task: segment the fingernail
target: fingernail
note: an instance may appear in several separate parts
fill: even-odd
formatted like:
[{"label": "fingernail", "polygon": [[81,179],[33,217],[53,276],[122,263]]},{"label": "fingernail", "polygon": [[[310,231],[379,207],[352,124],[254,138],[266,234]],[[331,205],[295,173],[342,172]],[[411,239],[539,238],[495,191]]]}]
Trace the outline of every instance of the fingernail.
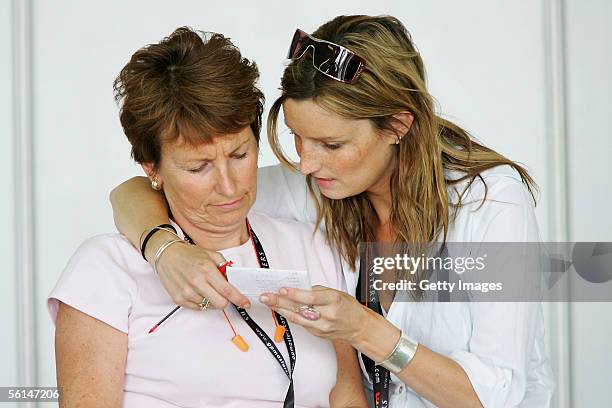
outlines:
[{"label": "fingernail", "polygon": [[284,296],[288,295],[288,290],[285,288],[281,288],[279,292],[280,294]]},{"label": "fingernail", "polygon": [[260,295],[259,301],[263,303],[266,303],[270,301],[269,297],[264,295],[262,295],[261,297]]},{"label": "fingernail", "polygon": [[248,303],[245,303],[243,308],[245,309],[249,309],[251,307],[251,303],[250,302],[246,302]]}]

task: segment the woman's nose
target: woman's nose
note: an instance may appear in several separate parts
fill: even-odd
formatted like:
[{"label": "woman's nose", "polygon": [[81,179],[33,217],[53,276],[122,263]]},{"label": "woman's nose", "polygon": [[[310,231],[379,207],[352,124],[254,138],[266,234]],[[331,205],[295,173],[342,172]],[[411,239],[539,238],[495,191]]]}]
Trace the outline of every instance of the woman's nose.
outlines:
[{"label": "woman's nose", "polygon": [[218,174],[218,180],[217,187],[219,193],[227,197],[234,197],[237,191],[237,184],[231,172],[228,168],[223,169],[219,169]]},{"label": "woman's nose", "polygon": [[313,173],[319,170],[321,166],[319,161],[313,151],[309,149],[307,150],[302,148],[300,156],[300,172],[304,175],[308,175]]}]

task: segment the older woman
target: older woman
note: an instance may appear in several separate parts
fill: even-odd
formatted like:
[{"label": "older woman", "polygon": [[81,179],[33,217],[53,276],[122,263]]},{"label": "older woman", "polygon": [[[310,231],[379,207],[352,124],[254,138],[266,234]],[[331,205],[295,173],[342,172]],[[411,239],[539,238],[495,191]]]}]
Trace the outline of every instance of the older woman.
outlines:
[{"label": "older woman", "polygon": [[[62,390],[61,406],[192,407],[276,407],[365,406],[355,353],[346,343],[320,339],[258,304],[253,307],[226,282],[220,272],[207,277],[239,306],[201,311],[219,302],[219,294],[208,292],[209,298],[198,299],[199,310],[182,309],[155,331],[148,330],[175,306],[151,266],[123,235],[111,234],[90,238],[75,253],[49,297],[48,306],[56,325],[56,352],[58,385]],[[258,76],[256,65],[243,58],[229,40],[216,33],[207,38],[187,28],[180,28],[159,43],[137,50],[115,81],[116,98],[122,102],[121,123],[131,144],[133,158],[144,167],[154,189],[163,191],[171,212],[170,237],[162,247],[195,245],[221,254],[238,266],[307,270],[312,283],[343,290],[344,286],[339,264],[321,234],[312,235],[312,225],[274,219],[249,211],[256,198],[258,148],[263,96],[254,84]],[[154,265],[165,252],[161,250],[144,254]]]}]

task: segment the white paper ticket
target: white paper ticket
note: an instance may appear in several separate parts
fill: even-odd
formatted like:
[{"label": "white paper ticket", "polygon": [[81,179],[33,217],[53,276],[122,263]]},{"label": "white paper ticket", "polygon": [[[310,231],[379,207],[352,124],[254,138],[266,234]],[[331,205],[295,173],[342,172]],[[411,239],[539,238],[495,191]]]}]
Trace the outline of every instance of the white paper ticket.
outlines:
[{"label": "white paper ticket", "polygon": [[309,290],[311,289],[310,280],[307,271],[272,269],[238,267],[227,267],[226,274],[228,281],[240,291],[244,295],[248,297],[258,297],[264,292],[278,293],[282,287],[290,287]]}]

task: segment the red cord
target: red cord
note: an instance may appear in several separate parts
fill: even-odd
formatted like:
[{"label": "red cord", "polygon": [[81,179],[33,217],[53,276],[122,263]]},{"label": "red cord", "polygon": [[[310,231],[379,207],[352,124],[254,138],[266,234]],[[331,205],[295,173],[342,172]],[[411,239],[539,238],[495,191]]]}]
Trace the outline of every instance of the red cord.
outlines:
[{"label": "red cord", "polygon": [[222,310],[223,313],[230,327],[234,334],[235,337],[237,334],[230,320],[225,311],[226,310]]},{"label": "red cord", "polygon": [[278,328],[279,324],[278,322],[274,311],[271,311],[272,315],[275,325],[276,326],[277,326]]}]

